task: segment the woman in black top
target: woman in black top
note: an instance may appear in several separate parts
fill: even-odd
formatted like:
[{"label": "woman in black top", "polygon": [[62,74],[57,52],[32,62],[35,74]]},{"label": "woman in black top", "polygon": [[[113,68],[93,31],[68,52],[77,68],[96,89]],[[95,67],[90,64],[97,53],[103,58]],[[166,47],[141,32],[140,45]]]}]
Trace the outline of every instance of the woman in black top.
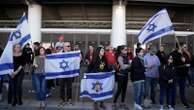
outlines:
[{"label": "woman in black top", "polygon": [[118,46],[117,53],[118,56],[117,61],[119,65],[119,69],[117,75],[118,88],[113,102],[114,102],[114,106],[116,106],[116,103],[119,96],[121,93],[121,100],[122,104],[120,105],[124,106],[126,104],[124,104],[126,93],[128,81],[128,75],[130,66],[129,63],[127,53],[127,47],[124,45],[120,46]]},{"label": "woman in black top", "polygon": [[[96,50],[96,51],[92,60],[89,66],[88,65],[88,69],[87,72],[90,73],[92,73],[105,72],[109,71],[106,59],[104,55],[104,53],[105,51],[103,47],[98,47]],[[95,110],[99,110],[98,102],[94,102],[94,108]],[[107,108],[105,106],[102,100],[100,103],[100,108],[105,109]]]},{"label": "woman in black top", "polygon": [[9,85],[8,98],[8,104],[12,104],[12,106],[15,106],[16,104],[21,105],[23,104],[22,99],[22,84],[24,76],[23,65],[24,67],[25,61],[24,63],[24,58],[22,54],[21,47],[19,44],[15,44],[13,48],[13,57],[14,71],[12,74],[11,72]]},{"label": "woman in black top", "polygon": [[140,48],[137,48],[136,51],[136,57],[132,60],[131,67],[131,72],[130,76],[133,86],[134,94],[133,92],[134,96],[134,108],[140,110],[144,109],[141,107],[143,106],[141,106],[144,93],[145,78],[145,74],[143,73],[145,73],[144,60],[143,56],[144,54],[144,49]]},{"label": "woman in black top", "polygon": [[174,110],[173,108],[175,104],[176,90],[176,74],[175,67],[173,65],[173,58],[172,56],[168,56],[166,61],[166,64],[164,64],[160,67],[159,72],[159,76],[160,92],[160,103],[161,107],[160,110],[163,110],[164,98],[166,93],[167,100],[167,103],[169,107],[170,110]]}]

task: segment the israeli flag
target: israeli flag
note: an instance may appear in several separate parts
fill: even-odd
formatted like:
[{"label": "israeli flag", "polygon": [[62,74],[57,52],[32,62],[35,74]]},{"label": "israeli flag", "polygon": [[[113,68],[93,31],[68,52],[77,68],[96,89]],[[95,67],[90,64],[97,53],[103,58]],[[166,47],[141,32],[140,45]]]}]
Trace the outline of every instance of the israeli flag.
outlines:
[{"label": "israeli flag", "polygon": [[0,75],[9,74],[13,73],[14,69],[13,62],[13,45],[18,44],[19,44],[23,47],[31,38],[30,34],[29,27],[27,20],[27,18],[24,14],[19,21],[19,22],[16,28],[16,31],[12,32],[11,33],[9,37],[8,42],[5,48],[1,57],[0,58]]},{"label": "israeli flag", "polygon": [[84,77],[81,81],[81,92],[80,97],[87,97],[95,101],[100,101],[114,97],[113,96],[114,80],[114,76],[113,72],[103,72],[105,73],[101,72],[103,73],[85,73]]},{"label": "israeli flag", "polygon": [[24,14],[21,18],[17,26],[16,31],[12,33],[12,35],[11,39],[13,42],[13,44],[19,44],[23,47],[25,44],[29,42],[31,38],[30,33],[29,26],[26,15]]},{"label": "israeli flag", "polygon": [[166,35],[174,34],[174,29],[171,21],[167,11],[168,10],[164,9],[160,11],[150,18],[148,21],[143,27],[138,35],[139,42],[142,44],[144,44],[148,43],[148,42],[156,39]]},{"label": "israeli flag", "polygon": [[51,79],[62,78],[66,78],[79,76],[80,66],[80,51],[72,51],[74,52],[59,53],[51,54],[46,56],[45,63],[45,67],[46,79]]}]

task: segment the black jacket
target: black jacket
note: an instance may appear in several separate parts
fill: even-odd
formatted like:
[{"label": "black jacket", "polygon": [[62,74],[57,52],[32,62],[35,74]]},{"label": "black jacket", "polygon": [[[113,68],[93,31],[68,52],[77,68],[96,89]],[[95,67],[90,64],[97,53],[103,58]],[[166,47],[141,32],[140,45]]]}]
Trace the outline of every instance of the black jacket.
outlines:
[{"label": "black jacket", "polygon": [[174,51],[169,55],[172,55],[173,59],[173,64],[175,67],[176,69],[176,73],[178,74],[176,74],[178,78],[185,78],[188,74],[188,68],[185,66],[183,66],[187,63],[185,62],[184,62],[180,59],[185,56],[183,56],[183,55],[176,50]]},{"label": "black jacket", "polygon": [[165,64],[166,62],[165,63],[166,59],[166,55],[165,52],[158,51],[156,54],[158,57],[161,63],[161,64]]},{"label": "black jacket", "polygon": [[[169,65],[165,64],[166,65],[161,65],[159,69],[159,82],[161,86],[166,87],[170,87],[175,85],[176,83],[176,71],[174,66],[173,65]],[[174,81],[171,83],[167,82],[170,80],[172,79]]]},{"label": "black jacket", "polygon": [[30,64],[32,64],[33,63],[32,58],[33,52],[31,48],[23,48],[23,52],[25,63]]},{"label": "black jacket", "polygon": [[144,80],[145,78],[145,73],[144,75],[145,69],[143,62],[142,60],[141,62],[141,59],[137,57],[136,57],[132,60],[131,67],[131,72],[130,77],[132,82],[139,81],[140,80]]},{"label": "black jacket", "polygon": [[[98,56],[97,58],[92,60],[92,61],[89,65],[87,71],[89,73],[105,72],[111,71],[108,69],[108,67],[107,62],[104,56],[103,58],[102,56],[101,60]],[[102,69],[100,66],[100,65],[104,65]]]}]

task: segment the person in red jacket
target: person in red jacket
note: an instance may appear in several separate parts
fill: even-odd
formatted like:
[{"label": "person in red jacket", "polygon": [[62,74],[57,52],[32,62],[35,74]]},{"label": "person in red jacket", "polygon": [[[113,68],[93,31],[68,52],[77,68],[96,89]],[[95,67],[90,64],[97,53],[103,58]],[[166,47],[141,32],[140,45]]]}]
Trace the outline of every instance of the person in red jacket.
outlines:
[{"label": "person in red jacket", "polygon": [[105,56],[107,60],[107,65],[108,63],[109,68],[114,69],[116,64],[116,58],[115,53],[112,46],[110,45],[108,46],[107,47],[105,52]]}]

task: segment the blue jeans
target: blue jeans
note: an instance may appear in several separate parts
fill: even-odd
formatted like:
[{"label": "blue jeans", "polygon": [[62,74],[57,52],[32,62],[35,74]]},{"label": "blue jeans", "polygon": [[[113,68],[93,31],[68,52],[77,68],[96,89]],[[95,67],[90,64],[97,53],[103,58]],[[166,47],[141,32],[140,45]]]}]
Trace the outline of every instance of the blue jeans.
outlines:
[{"label": "blue jeans", "polygon": [[176,86],[175,85],[171,87],[168,87],[160,86],[160,104],[163,105],[164,105],[164,99],[166,95],[167,104],[172,106],[173,108],[175,104],[176,92]]},{"label": "blue jeans", "polygon": [[36,90],[37,97],[37,100],[41,101],[45,101],[46,97],[46,82],[45,75],[39,74],[35,74],[35,78],[34,76],[35,80]]},{"label": "blue jeans", "polygon": [[157,78],[155,78],[147,77],[145,81],[145,97],[148,98],[149,96],[152,101],[152,103],[155,103],[156,89],[158,81]]},{"label": "blue jeans", "polygon": [[133,83],[134,95],[134,99],[135,103],[141,105],[142,100],[144,93],[144,88],[145,90],[144,86],[145,84],[144,83],[146,82],[142,81],[141,82],[137,82]]},{"label": "blue jeans", "polygon": [[32,77],[31,75],[32,79],[32,90],[36,91],[36,85],[35,78],[35,74],[36,73],[32,72]]}]

